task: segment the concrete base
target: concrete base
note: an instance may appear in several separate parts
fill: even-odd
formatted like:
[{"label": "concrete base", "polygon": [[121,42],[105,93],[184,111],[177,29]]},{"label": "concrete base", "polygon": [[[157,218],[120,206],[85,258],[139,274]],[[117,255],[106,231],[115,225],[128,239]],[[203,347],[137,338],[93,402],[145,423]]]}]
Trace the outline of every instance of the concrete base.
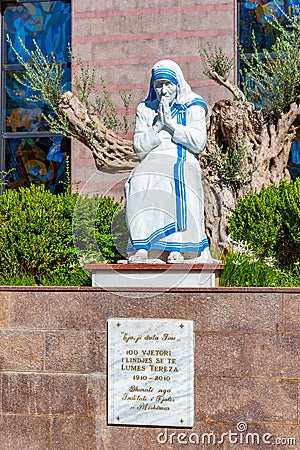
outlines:
[{"label": "concrete base", "polygon": [[98,287],[109,288],[130,287],[134,288],[139,287],[171,288],[178,287],[190,288],[199,287],[217,287],[219,283],[219,275],[224,265],[216,263],[214,264],[120,264],[87,264],[85,268],[92,271],[92,287]]}]

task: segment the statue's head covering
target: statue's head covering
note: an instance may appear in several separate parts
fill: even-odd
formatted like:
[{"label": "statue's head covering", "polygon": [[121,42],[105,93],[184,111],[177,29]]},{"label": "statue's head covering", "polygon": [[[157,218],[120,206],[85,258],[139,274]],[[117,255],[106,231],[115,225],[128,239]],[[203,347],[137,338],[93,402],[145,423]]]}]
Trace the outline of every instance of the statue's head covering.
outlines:
[{"label": "statue's head covering", "polygon": [[157,100],[156,93],[154,87],[154,81],[158,79],[168,79],[177,85],[177,94],[174,102],[178,105],[183,105],[189,103],[195,99],[202,100],[203,104],[202,106],[207,110],[207,106],[201,96],[193,92],[189,84],[186,82],[181,69],[178,64],[171,60],[161,60],[153,65],[151,74],[150,87],[148,95],[145,101],[146,103],[153,102]]}]

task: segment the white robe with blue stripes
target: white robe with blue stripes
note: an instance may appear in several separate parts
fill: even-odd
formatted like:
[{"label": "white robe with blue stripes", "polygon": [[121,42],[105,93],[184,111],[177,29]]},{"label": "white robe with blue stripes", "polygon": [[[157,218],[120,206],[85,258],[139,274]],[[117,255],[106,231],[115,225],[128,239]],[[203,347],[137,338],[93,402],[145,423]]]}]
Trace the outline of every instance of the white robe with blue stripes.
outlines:
[{"label": "white robe with blue stripes", "polygon": [[199,253],[209,246],[204,227],[204,215],[203,192],[200,167],[197,155],[205,148],[206,136],[205,109],[201,97],[196,97],[186,104],[171,108],[171,112],[175,127],[173,137],[165,129],[157,133],[153,127],[157,118],[157,100],[149,103],[142,102],[138,105],[134,138],[134,149],[142,161],[132,172],[125,186],[127,220],[131,238],[127,251],[131,252],[138,249],[159,250]]}]

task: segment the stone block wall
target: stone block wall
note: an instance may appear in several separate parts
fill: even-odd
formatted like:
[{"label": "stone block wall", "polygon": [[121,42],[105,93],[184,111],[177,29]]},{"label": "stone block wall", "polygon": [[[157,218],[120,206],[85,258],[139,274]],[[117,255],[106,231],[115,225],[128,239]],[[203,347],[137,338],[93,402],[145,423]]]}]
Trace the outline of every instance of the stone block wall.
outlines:
[{"label": "stone block wall", "polygon": [[[104,78],[109,92],[117,103],[120,116],[124,113],[124,106],[120,100],[119,91],[125,89],[133,91],[129,114],[130,127],[128,136],[132,137],[136,105],[147,96],[151,69],[154,63],[160,59],[172,59],[180,65],[193,90],[203,96],[210,107],[219,99],[228,97],[228,92],[204,76],[199,51],[209,41],[212,47],[221,45],[227,55],[233,56],[235,52],[236,25],[235,2],[231,0],[167,0],[163,2],[156,0],[108,0],[72,0],[72,39],[73,53],[96,68],[96,90],[101,90],[100,75]],[[79,182],[80,189],[86,191],[98,191],[105,193],[110,190],[120,192],[120,187],[115,185],[121,177],[102,174],[101,177],[97,177],[94,161],[89,151],[82,145],[74,143],[72,157],[72,177],[74,182]]]},{"label": "stone block wall", "polygon": [[[97,288],[42,288],[36,287],[12,288],[0,287],[0,347],[1,405],[0,450],[145,450],[191,448],[196,447],[206,449],[300,449],[299,399],[300,371],[300,289],[223,288],[177,289],[168,292],[150,291],[107,292]],[[195,425],[192,430],[117,426],[108,426],[106,422],[106,320],[113,317],[190,319],[194,321],[195,341]]]}]

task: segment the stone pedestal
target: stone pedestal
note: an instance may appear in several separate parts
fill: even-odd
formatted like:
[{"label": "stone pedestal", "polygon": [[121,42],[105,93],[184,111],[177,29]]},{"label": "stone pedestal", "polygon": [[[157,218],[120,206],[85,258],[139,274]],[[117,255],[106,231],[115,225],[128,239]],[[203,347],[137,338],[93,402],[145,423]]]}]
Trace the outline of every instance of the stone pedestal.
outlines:
[{"label": "stone pedestal", "polygon": [[133,288],[140,287],[170,288],[179,287],[187,288],[204,287],[217,287],[218,285],[220,272],[225,265],[214,262],[213,264],[89,264],[84,267],[92,272],[92,286],[96,287],[111,288],[129,287]]}]

